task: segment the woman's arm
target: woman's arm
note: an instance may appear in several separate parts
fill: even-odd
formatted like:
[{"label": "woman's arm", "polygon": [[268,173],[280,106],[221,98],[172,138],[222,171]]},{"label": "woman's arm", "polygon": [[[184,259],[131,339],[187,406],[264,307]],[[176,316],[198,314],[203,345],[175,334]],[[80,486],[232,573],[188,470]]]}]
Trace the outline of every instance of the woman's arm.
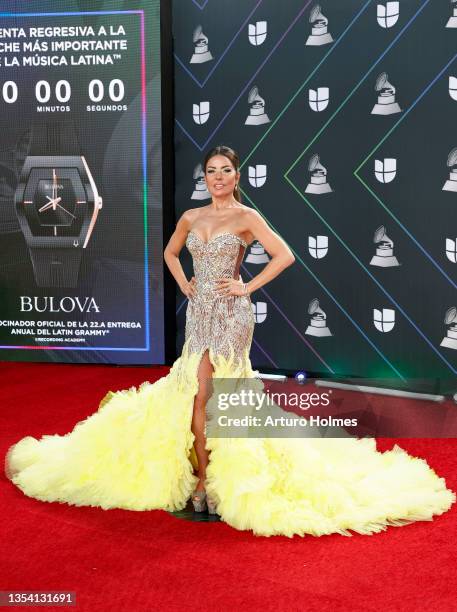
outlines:
[{"label": "woman's arm", "polygon": [[246,213],[246,228],[253,234],[254,238],[260,242],[271,258],[269,262],[260,273],[251,279],[246,285],[249,293],[251,293],[269,282],[277,276],[286,268],[295,262],[295,258],[290,249],[281,237],[271,229],[261,215],[256,211],[252,209]]},{"label": "woman's arm", "polygon": [[[269,282],[277,276],[287,267],[293,264],[296,259],[290,249],[281,237],[269,227],[265,221],[258,212],[252,209],[248,209],[245,213],[245,217],[242,224],[245,231],[249,231],[262,245],[272,258],[262,271],[246,284],[246,289],[249,294]],[[230,277],[223,277],[216,280],[217,284],[216,293],[220,296],[240,296],[245,295],[244,285],[240,280],[236,280]]]},{"label": "woman's arm", "polygon": [[183,213],[176,226],[175,230],[170,239],[164,251],[164,260],[181,290],[187,297],[191,297],[193,294],[192,280],[188,282],[179,259],[179,255],[186,241],[187,235],[191,226],[192,220],[192,211],[188,210]]}]

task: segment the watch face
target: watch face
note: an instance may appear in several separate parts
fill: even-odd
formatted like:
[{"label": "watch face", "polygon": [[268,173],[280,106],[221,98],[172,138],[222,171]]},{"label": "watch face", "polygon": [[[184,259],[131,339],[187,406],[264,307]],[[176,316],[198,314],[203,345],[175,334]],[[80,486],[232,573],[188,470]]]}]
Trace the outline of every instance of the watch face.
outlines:
[{"label": "watch face", "polygon": [[65,168],[64,167],[33,168],[30,173],[24,193],[23,206],[23,212],[27,218],[32,235],[43,237],[78,237],[88,208],[86,193],[77,168]]},{"label": "watch face", "polygon": [[73,189],[72,182],[68,179],[62,179],[58,180],[57,175],[54,170],[54,175],[55,181],[43,180],[39,181],[34,202],[35,209],[38,214],[39,221],[41,226],[71,226],[75,219],[76,197]]}]

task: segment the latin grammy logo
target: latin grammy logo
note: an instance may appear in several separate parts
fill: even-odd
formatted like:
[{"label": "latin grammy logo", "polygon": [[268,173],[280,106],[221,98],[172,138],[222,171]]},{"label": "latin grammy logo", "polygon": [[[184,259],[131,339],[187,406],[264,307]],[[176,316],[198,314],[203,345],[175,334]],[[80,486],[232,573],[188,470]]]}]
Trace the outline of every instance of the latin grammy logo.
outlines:
[{"label": "latin grammy logo", "polygon": [[451,0],[452,12],[452,14],[448,21],[446,25],[447,28],[457,28],[457,0]]},{"label": "latin grammy logo", "polygon": [[268,263],[270,259],[263,246],[256,240],[250,247],[250,251],[245,260],[245,263],[249,263],[257,265]]},{"label": "latin grammy logo", "polygon": [[259,94],[258,86],[254,86],[250,91],[248,97],[248,102],[250,105],[249,114],[245,122],[245,125],[259,125],[264,124],[270,122],[270,120],[265,112],[265,101]]},{"label": "latin grammy logo", "polygon": [[447,165],[450,169],[449,178],[445,183],[442,190],[448,191],[457,192],[457,147],[452,149],[448,156]]},{"label": "latin grammy logo", "polygon": [[387,268],[388,267],[395,267],[400,265],[393,252],[393,241],[387,236],[385,226],[381,226],[375,231],[373,241],[376,245],[376,254],[371,258],[370,265]]},{"label": "latin grammy logo", "polygon": [[308,169],[311,174],[310,180],[304,192],[319,195],[333,191],[327,181],[327,170],[320,162],[319,154],[314,154],[310,159],[308,166]]},{"label": "latin grammy logo", "polygon": [[309,304],[308,312],[311,316],[310,322],[305,332],[306,335],[311,335],[317,337],[324,337],[333,335],[327,326],[327,320],[326,313],[320,308],[318,299],[314,297]]},{"label": "latin grammy logo", "polygon": [[193,200],[203,200],[207,199],[211,197],[207,187],[206,181],[204,175],[203,169],[200,163],[195,167],[193,174],[193,178],[195,182],[194,189],[191,198]]},{"label": "latin grammy logo", "polygon": [[195,29],[193,33],[193,41],[195,45],[193,54],[190,60],[190,63],[204,63],[213,59],[213,57],[208,47],[208,39],[205,35],[202,30],[202,26],[198,25]]},{"label": "latin grammy logo", "polygon": [[445,325],[449,326],[446,332],[446,335],[440,344],[441,346],[457,350],[457,309],[454,305],[446,311],[444,321]]},{"label": "latin grammy logo", "polygon": [[331,35],[328,31],[328,19],[322,14],[320,5],[316,5],[311,11],[309,21],[312,27],[311,32],[306,42],[306,45],[311,46],[319,46],[333,42],[333,39]]},{"label": "latin grammy logo", "polygon": [[401,108],[395,100],[396,88],[389,82],[387,73],[383,72],[378,77],[375,85],[375,89],[378,93],[378,100],[372,109],[371,114],[388,115],[401,112]]}]

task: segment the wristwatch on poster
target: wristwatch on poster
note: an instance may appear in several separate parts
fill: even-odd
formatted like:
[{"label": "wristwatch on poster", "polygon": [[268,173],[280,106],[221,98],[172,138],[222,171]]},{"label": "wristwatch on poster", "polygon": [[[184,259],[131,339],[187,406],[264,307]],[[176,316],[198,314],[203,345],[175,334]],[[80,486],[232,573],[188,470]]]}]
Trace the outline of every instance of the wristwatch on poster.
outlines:
[{"label": "wristwatch on poster", "polygon": [[85,158],[80,151],[75,128],[73,122],[55,123],[35,122],[32,127],[29,151],[22,169],[15,195],[15,206],[21,229],[29,250],[37,285],[41,287],[76,287],[83,251],[87,246],[92,234],[102,202],[92,175]]}]

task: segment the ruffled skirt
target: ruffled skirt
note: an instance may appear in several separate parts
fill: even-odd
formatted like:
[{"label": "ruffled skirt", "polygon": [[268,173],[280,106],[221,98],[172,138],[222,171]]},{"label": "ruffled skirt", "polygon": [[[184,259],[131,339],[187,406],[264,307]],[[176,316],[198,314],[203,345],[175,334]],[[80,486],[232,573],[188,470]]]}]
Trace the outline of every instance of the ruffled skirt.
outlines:
[{"label": "ruffled skirt", "polygon": [[[455,501],[456,495],[423,459],[411,456],[398,446],[383,453],[377,451],[375,439],[329,438],[214,438],[207,438],[207,448],[211,451],[206,486],[208,493],[216,502],[222,520],[239,530],[251,530],[258,535],[321,535],[335,533],[350,535],[352,531],[367,535],[378,532],[390,525],[400,526],[415,521],[428,520],[447,511]],[[140,387],[107,394],[96,412],[80,422],[66,435],[45,435],[39,440],[27,436],[9,449],[5,461],[5,473],[25,495],[42,501],[142,511],[156,509],[175,511],[184,508],[198,480],[194,473],[196,465],[191,427],[194,398],[198,390],[198,368],[203,352],[190,352],[188,341],[167,375],[152,384],[145,381]],[[240,362],[232,355],[227,359],[209,350],[215,378],[254,378],[257,373],[252,369],[247,350]]]}]

